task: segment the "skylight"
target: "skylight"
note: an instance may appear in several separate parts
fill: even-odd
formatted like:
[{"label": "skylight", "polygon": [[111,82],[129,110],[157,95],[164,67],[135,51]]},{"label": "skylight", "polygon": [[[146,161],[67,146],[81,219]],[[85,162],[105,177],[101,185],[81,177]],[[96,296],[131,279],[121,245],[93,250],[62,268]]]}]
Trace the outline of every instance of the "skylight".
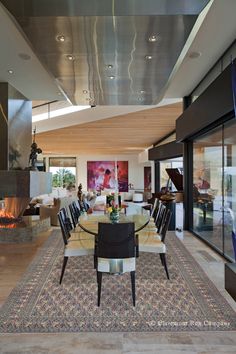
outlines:
[{"label": "skylight", "polygon": [[89,105],[85,106],[72,106],[51,111],[39,114],[33,115],[32,118],[32,122],[40,121],[42,120],[49,119],[63,115],[70,113],[87,109],[92,107]]}]

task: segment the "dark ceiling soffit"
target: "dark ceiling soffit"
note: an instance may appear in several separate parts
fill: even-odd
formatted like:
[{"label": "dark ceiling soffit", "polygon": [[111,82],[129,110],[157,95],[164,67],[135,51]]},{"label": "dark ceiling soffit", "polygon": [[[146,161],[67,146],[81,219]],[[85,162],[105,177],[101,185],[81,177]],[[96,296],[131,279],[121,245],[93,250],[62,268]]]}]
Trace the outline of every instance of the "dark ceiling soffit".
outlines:
[{"label": "dark ceiling soffit", "polygon": [[200,131],[213,124],[228,114],[233,111],[233,101],[231,77],[231,65],[229,65],[209,86],[181,115],[176,121],[176,141],[181,142],[200,132]]},{"label": "dark ceiling soffit", "polygon": [[157,161],[158,160],[164,160],[178,157],[183,155],[183,144],[179,143],[176,143],[176,141],[161,145],[157,147],[152,148],[148,150],[148,159],[151,160]]},{"label": "dark ceiling soffit", "polygon": [[174,130],[167,134],[163,137],[153,144],[153,147],[155,147],[167,139],[176,132],[175,129]]},{"label": "dark ceiling soffit", "polygon": [[119,0],[115,1],[107,0],[59,0],[1,0],[1,3],[15,16],[31,17],[38,16],[92,16],[131,16],[154,15],[198,15],[207,4],[209,0],[158,0]]}]

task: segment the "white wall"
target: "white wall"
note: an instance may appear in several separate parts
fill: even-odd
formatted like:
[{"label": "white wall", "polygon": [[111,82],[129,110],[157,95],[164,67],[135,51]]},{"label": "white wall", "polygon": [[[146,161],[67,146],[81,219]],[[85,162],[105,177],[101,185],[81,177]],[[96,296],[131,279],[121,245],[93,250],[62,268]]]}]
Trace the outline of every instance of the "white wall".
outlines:
[{"label": "white wall", "polygon": [[[117,156],[111,155],[80,155],[76,156],[77,160],[77,185],[82,182],[83,190],[87,190],[87,161],[110,161],[114,160],[121,161],[128,161],[128,169],[129,183],[133,184],[135,190],[141,189],[142,191],[144,188],[144,166],[153,166],[152,162],[139,163],[138,159],[138,155],[115,155]],[[44,155],[46,158],[46,164],[48,168],[48,156]],[[49,157],[57,157],[54,155]],[[75,156],[70,155],[71,158]]]}]

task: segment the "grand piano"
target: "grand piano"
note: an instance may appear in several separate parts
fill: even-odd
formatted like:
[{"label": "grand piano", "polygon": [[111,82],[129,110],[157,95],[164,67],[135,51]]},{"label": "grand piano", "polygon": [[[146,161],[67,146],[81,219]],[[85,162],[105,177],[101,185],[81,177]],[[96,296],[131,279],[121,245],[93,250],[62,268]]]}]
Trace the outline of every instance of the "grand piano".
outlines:
[{"label": "grand piano", "polygon": [[166,171],[169,177],[167,184],[167,189],[169,189],[170,182],[172,182],[176,189],[175,193],[178,192],[178,193],[183,192],[183,178],[182,169],[176,168],[166,168]]},{"label": "grand piano", "polygon": [[[168,199],[164,199],[167,206],[171,211],[172,212],[172,216],[171,221],[169,226],[169,230],[175,230],[176,228],[176,202],[182,202],[183,200],[183,178],[182,169],[176,168],[166,168],[166,171],[169,177],[166,188],[167,194],[168,196],[168,192],[171,192],[171,195],[175,195],[175,198],[169,200],[169,202],[168,203]],[[170,185],[171,181],[176,189],[176,191],[170,190]]]}]

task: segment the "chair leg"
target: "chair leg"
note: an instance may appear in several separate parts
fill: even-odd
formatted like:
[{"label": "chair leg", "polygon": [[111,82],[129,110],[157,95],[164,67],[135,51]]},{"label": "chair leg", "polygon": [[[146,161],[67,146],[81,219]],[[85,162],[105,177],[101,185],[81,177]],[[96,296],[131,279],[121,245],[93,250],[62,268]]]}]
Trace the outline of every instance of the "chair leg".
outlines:
[{"label": "chair leg", "polygon": [[97,305],[99,308],[100,304],[101,293],[102,277],[102,272],[97,271],[97,275],[98,289],[98,300]]},{"label": "chair leg", "polygon": [[136,297],[135,294],[135,271],[131,271],[130,274],[131,274],[131,278],[132,294],[133,306],[135,306]]},{"label": "chair leg", "polygon": [[97,269],[97,240],[95,237],[94,251],[94,269]]},{"label": "chair leg", "polygon": [[162,254],[159,254],[161,261],[163,267],[164,265]]},{"label": "chair leg", "polygon": [[137,235],[139,234],[135,235],[136,250],[136,258],[140,257],[139,256],[139,235]]},{"label": "chair leg", "polygon": [[165,254],[166,253],[164,253],[160,254],[160,255],[162,259],[163,263],[166,273],[168,279],[170,279],[168,270],[167,265]]},{"label": "chair leg", "polygon": [[63,264],[62,268],[61,275],[59,283],[61,284],[64,274],[68,259],[68,257],[64,256]]},{"label": "chair leg", "polygon": [[94,255],[94,269],[98,268],[97,267],[97,257],[95,253]]}]

